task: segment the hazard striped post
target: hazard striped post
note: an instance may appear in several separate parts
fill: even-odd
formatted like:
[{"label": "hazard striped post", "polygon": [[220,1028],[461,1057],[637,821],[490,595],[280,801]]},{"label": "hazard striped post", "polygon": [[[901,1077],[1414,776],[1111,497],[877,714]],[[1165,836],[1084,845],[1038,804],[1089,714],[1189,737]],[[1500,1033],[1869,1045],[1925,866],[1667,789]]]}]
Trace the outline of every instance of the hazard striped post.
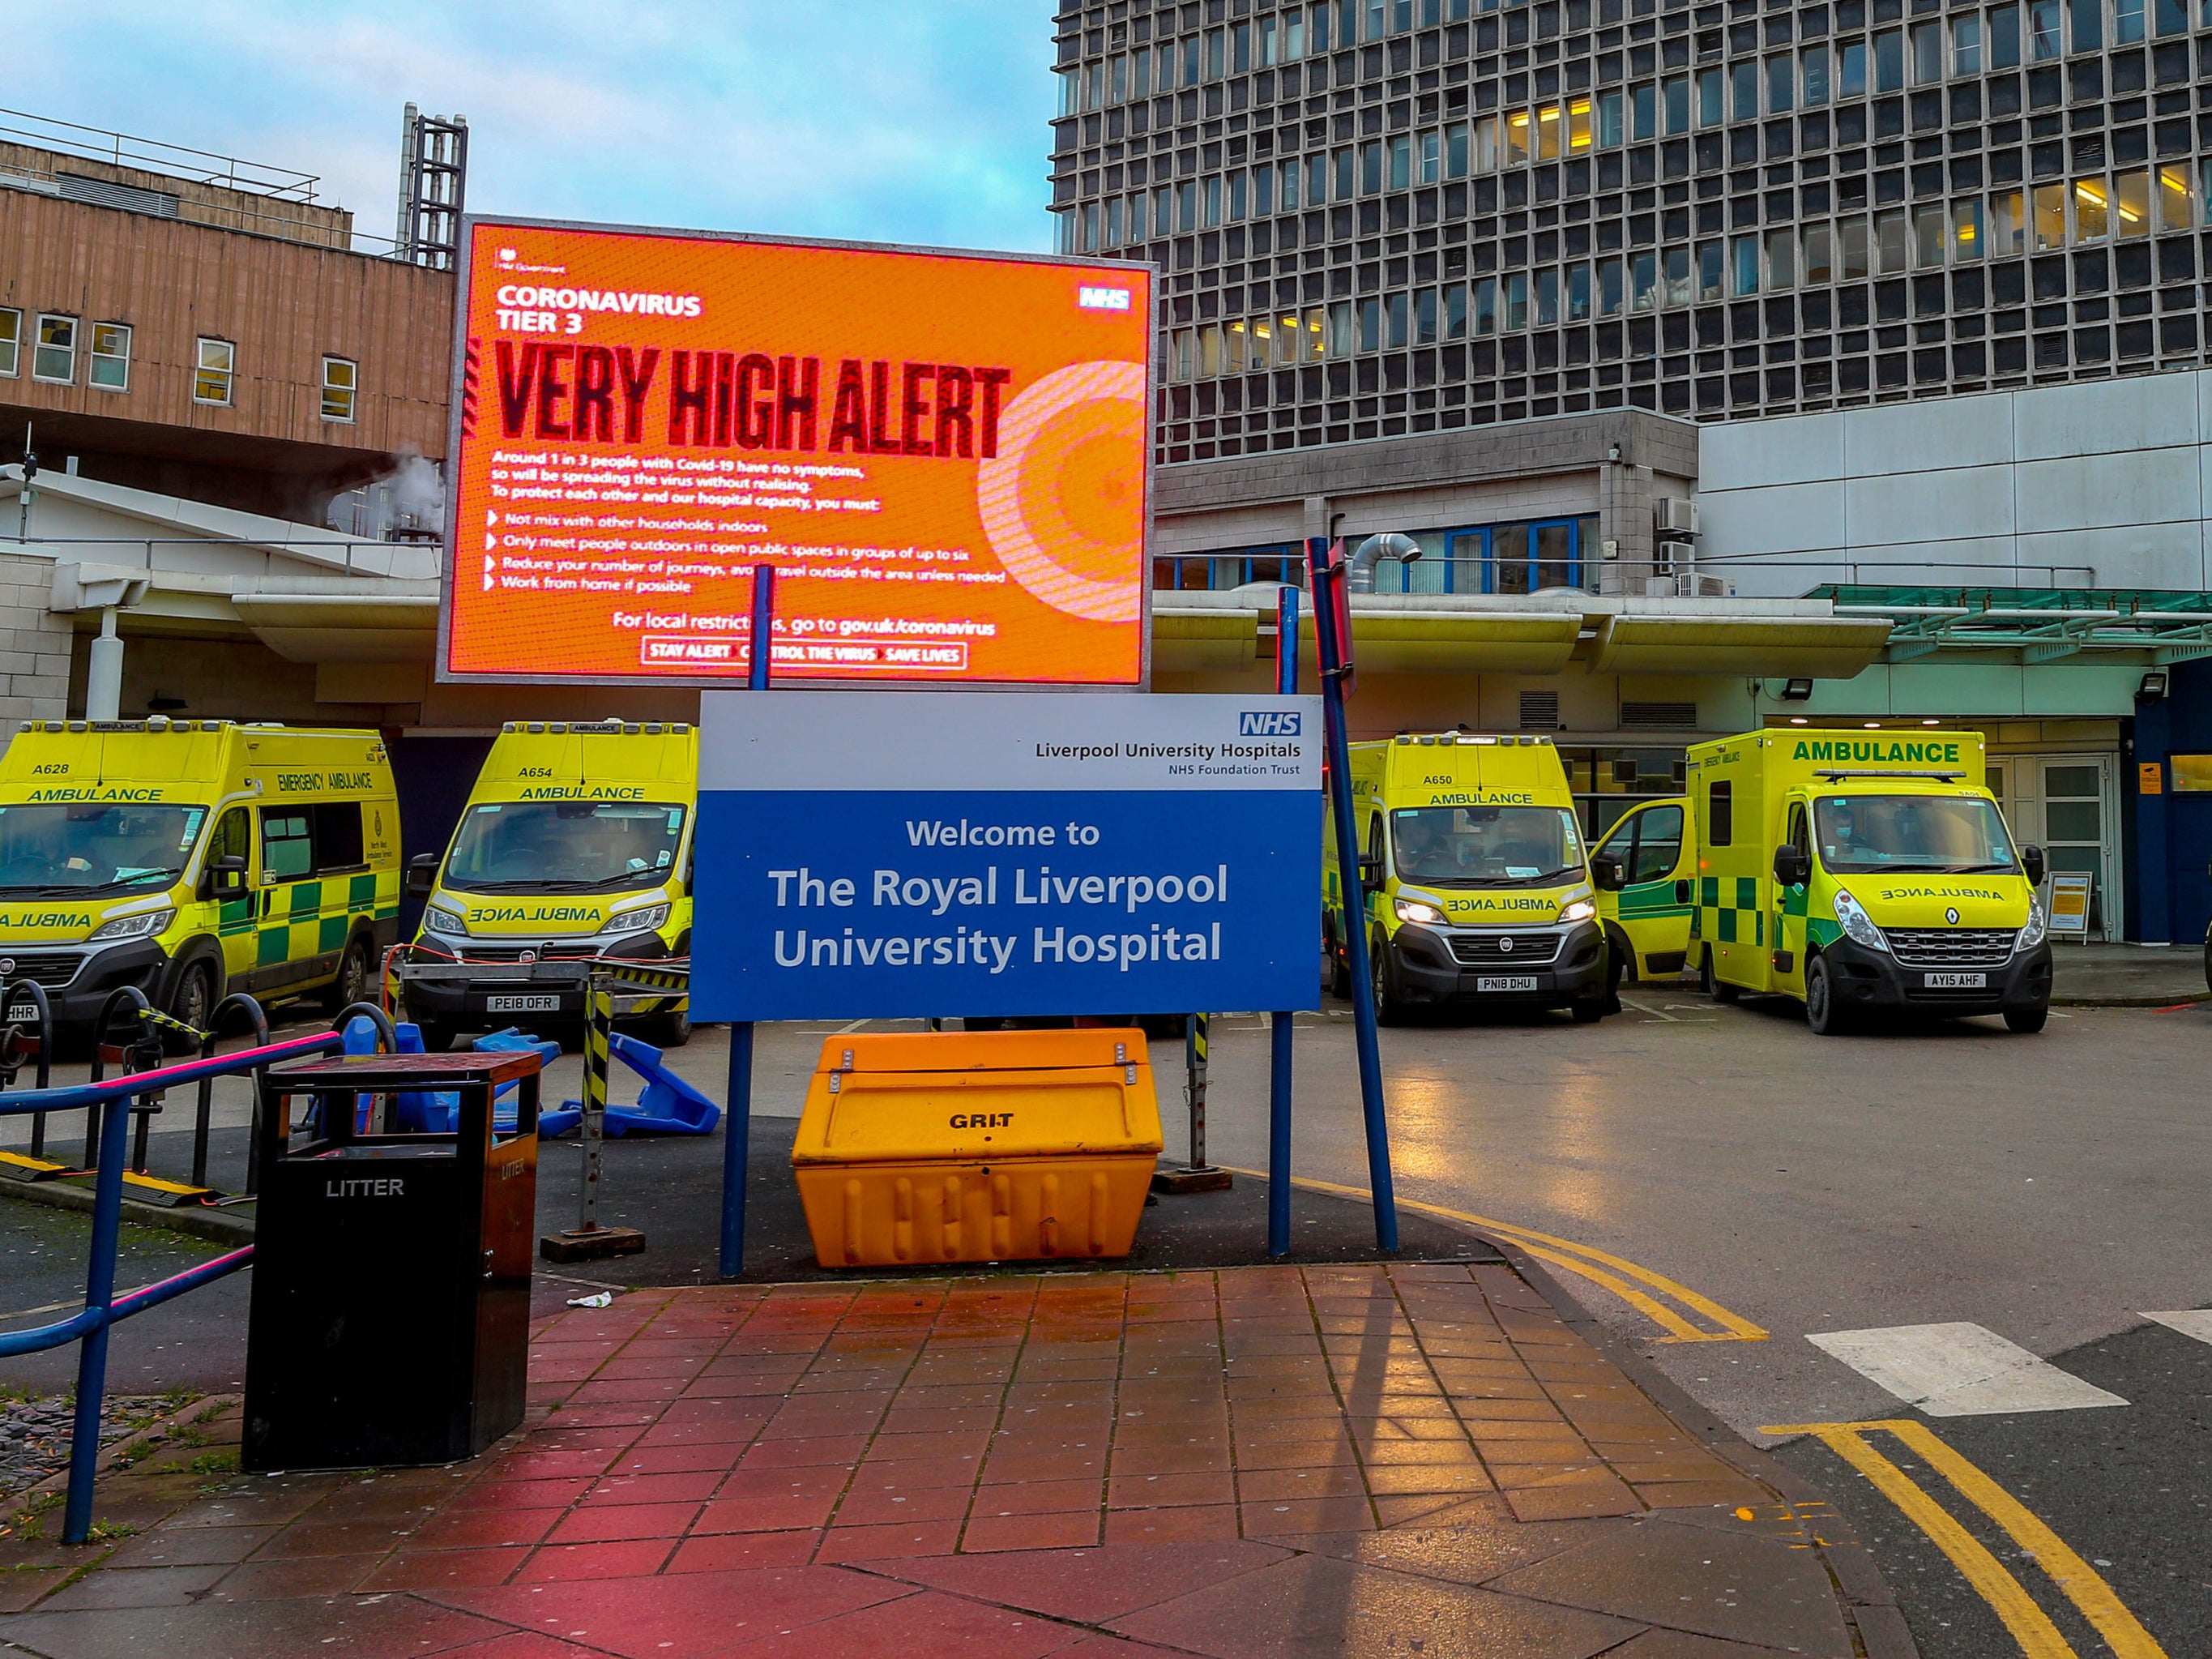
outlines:
[{"label": "hazard striped post", "polygon": [[610,1046],[613,1006],[612,994],[594,976],[589,989],[581,1100],[585,1166],[581,1185],[578,1231],[586,1234],[596,1231],[596,1199],[601,1176],[605,1114],[609,1091]]}]

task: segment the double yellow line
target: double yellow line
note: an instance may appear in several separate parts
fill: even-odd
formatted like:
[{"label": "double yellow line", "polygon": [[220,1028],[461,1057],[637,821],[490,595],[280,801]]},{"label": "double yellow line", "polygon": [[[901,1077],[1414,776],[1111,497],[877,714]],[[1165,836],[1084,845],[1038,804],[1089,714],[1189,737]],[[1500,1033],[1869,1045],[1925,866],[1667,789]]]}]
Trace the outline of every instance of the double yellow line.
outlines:
[{"label": "double yellow line", "polygon": [[[1668,1343],[1766,1340],[1770,1333],[1678,1282],[1607,1252],[1504,1221],[1401,1197],[1397,1206],[1455,1222],[1506,1238],[1526,1253],[1597,1285],[1644,1313],[1668,1334],[1656,1340]],[[1372,1198],[1369,1189],[1297,1176],[1292,1184],[1307,1189],[1365,1200]],[[1264,1179],[1264,1171],[1239,1170],[1235,1172]],[[1701,1326],[1693,1316],[1709,1322]]]},{"label": "double yellow line", "polygon": [[2007,1534],[2090,1622],[2117,1659],[2166,1659],[2164,1650],[2120,1601],[2106,1582],[2043,1522],[1918,1420],[1895,1420],[1765,1426],[1765,1435],[1814,1435],[1865,1477],[1939,1547],[1995,1611],[2029,1659],[2077,1659],[2076,1651],[2013,1573],[1957,1519],[1867,1437],[1882,1432],[1901,1442]]}]

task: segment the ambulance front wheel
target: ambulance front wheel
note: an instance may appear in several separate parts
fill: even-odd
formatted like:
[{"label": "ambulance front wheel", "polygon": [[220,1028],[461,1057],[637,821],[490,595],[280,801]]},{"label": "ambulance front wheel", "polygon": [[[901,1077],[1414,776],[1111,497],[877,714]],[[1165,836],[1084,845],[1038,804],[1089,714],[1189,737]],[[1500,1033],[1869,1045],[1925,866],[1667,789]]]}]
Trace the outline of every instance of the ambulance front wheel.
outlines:
[{"label": "ambulance front wheel", "polygon": [[1396,978],[1393,965],[1393,950],[1389,941],[1378,933],[1370,940],[1370,962],[1376,1018],[1379,1024],[1397,1024],[1405,1018],[1408,1005],[1397,994]]},{"label": "ambulance front wheel", "polygon": [[1815,956],[1807,965],[1805,1003],[1808,1027],[1817,1036],[1836,1035],[1849,1030],[1849,1019],[1835,993],[1832,973],[1825,957]]},{"label": "ambulance front wheel", "polygon": [[[197,1031],[204,1031],[218,996],[214,968],[206,960],[189,963],[179,976],[167,1010],[170,1016]],[[190,1053],[197,1044],[180,1032],[165,1032],[165,1046],[171,1054]]]}]

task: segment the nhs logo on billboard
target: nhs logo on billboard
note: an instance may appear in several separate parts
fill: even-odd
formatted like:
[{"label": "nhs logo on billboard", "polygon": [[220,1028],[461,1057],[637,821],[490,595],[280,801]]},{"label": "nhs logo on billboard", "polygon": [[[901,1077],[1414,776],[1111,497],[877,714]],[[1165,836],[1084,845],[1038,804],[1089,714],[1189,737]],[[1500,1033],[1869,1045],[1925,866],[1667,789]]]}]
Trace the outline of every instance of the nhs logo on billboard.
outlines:
[{"label": "nhs logo on billboard", "polygon": [[1132,310],[1132,291],[1127,289],[1091,286],[1081,286],[1079,290],[1079,305],[1080,308],[1107,311],[1127,312]]},{"label": "nhs logo on billboard", "polygon": [[1243,737],[1289,737],[1301,735],[1301,713],[1288,711],[1243,711],[1239,715],[1239,736]]}]

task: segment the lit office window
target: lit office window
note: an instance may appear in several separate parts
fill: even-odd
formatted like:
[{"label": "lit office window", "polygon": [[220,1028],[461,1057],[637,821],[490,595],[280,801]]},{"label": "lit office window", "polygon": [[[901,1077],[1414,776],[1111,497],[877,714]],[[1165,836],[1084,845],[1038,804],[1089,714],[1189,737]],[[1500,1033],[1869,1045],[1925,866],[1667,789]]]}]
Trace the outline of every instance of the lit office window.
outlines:
[{"label": "lit office window", "polygon": [[77,319],[46,313],[39,318],[32,374],[35,380],[65,384],[74,380]]},{"label": "lit office window", "polygon": [[132,330],[129,325],[112,323],[95,323],[90,329],[88,382],[92,386],[115,391],[128,391]]},{"label": "lit office window", "polygon": [[193,386],[193,401],[206,404],[228,405],[233,402],[235,362],[235,343],[228,341],[203,337],[197,341],[197,366]]},{"label": "lit office window", "polygon": [[352,361],[332,356],[322,358],[322,418],[326,421],[350,423],[356,420],[358,383],[358,365]]}]

